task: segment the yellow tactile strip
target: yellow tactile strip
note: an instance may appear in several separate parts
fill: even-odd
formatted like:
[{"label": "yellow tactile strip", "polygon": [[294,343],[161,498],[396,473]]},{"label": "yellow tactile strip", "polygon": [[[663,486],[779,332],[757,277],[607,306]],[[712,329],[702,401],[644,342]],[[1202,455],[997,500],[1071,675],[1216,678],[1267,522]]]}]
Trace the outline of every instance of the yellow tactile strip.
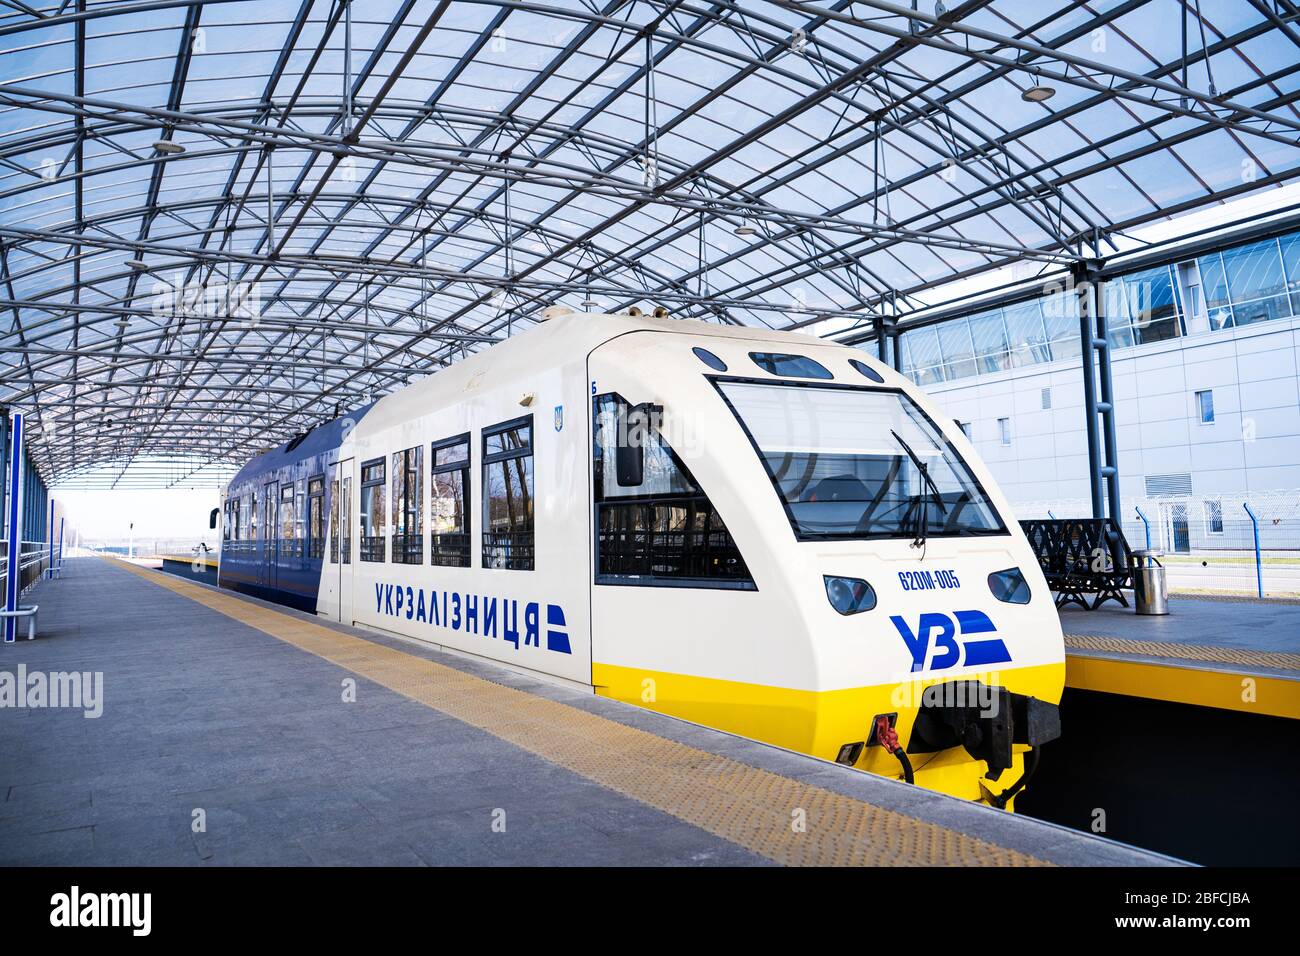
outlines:
[{"label": "yellow tactile strip", "polygon": [[121,562],[122,566],[149,581],[478,728],[608,788],[772,860],[785,865],[957,865],[1016,866],[1048,864],[1026,854],[667,739],[567,705],[501,685],[443,665],[206,588]]},{"label": "yellow tactile strip", "polygon": [[1065,635],[1065,645],[1068,650],[1084,650],[1135,656],[1174,659],[1187,661],[1210,662],[1300,671],[1300,654],[1260,651],[1220,646],[1186,644],[1171,642],[1138,641],[1101,636],[1079,635]]}]

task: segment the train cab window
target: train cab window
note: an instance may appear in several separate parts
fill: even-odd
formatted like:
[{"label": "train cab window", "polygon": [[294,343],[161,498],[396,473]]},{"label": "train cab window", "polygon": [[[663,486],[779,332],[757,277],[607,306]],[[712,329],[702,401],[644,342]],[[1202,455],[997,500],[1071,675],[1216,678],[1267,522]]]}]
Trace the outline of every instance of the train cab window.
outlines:
[{"label": "train cab window", "polygon": [[309,479],[307,483],[307,556],[312,559],[322,559],[324,555],[325,531],[324,482],[323,476],[318,476]]},{"label": "train cab window", "polygon": [[759,368],[774,375],[815,379],[833,379],[832,373],[817,361],[800,355],[763,352],[750,352],[749,356]]},{"label": "train cab window", "polygon": [[534,570],[534,513],[533,432],[532,415],[485,429],[483,435],[483,468],[484,520],[482,558],[484,568]]},{"label": "train cab window", "polygon": [[280,495],[279,524],[279,536],[280,540],[279,553],[280,558],[293,557],[297,552],[295,494],[295,485],[293,481],[287,481],[281,486]]},{"label": "train cab window", "polygon": [[384,562],[386,558],[386,543],[384,531],[385,499],[385,460],[380,458],[363,463],[361,469],[360,534],[360,560],[364,562]]},{"label": "train cab window", "polygon": [[717,386],[751,440],[776,490],[799,540],[906,539],[1006,534],[1006,527],[973,472],[939,427],[901,389],[847,388],[790,383],[719,380]]},{"label": "train cab window", "polygon": [[596,580],[598,584],[705,587],[754,589],[754,583],[739,549],[710,500],[659,431],[658,409],[642,406],[632,407],[613,392],[594,398],[594,483],[597,535]]},{"label": "train cab window", "polygon": [[393,516],[392,533],[392,559],[394,563],[422,564],[424,552],[422,516],[422,506],[423,446],[417,446],[392,454],[392,512]]},{"label": "train cab window", "polygon": [[436,566],[455,567],[471,567],[471,531],[469,525],[470,453],[469,434],[434,443],[431,447],[432,476],[430,493],[431,563]]}]

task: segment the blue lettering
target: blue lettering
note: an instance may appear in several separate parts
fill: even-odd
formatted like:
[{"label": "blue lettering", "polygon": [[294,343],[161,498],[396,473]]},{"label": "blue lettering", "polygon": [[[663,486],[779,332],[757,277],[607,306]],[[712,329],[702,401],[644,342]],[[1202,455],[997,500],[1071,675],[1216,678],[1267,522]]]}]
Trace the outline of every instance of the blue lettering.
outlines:
[{"label": "blue lettering", "polygon": [[414,612],[413,590],[411,586],[406,586],[406,617],[408,620],[412,619]]},{"label": "blue lettering", "polygon": [[451,628],[454,630],[459,630],[461,625],[461,594],[458,592],[452,594],[451,599],[452,607]]},{"label": "blue lettering", "polygon": [[416,614],[416,619],[422,622],[427,622],[425,598],[422,587],[418,592],[418,602]]},{"label": "blue lettering", "polygon": [[393,607],[393,585],[387,585],[385,589],[385,612],[389,615],[394,614]]},{"label": "blue lettering", "polygon": [[478,627],[478,596],[466,594],[465,599],[465,629],[467,633],[477,633]]},{"label": "blue lettering", "polygon": [[518,602],[513,600],[503,600],[503,640],[512,644],[517,650],[519,646],[518,615]]},{"label": "blue lettering", "polygon": [[525,612],[525,623],[524,642],[525,646],[531,645],[540,647],[538,624],[539,612],[538,603],[531,602],[526,605]]},{"label": "blue lettering", "polygon": [[376,582],[375,586],[376,594],[376,614],[380,613],[382,609],[382,604],[383,584]]},{"label": "blue lettering", "polygon": [[484,636],[495,638],[497,637],[497,627],[496,623],[497,613],[497,600],[495,597],[489,598],[485,596],[483,601],[484,605],[484,611],[483,632]]}]

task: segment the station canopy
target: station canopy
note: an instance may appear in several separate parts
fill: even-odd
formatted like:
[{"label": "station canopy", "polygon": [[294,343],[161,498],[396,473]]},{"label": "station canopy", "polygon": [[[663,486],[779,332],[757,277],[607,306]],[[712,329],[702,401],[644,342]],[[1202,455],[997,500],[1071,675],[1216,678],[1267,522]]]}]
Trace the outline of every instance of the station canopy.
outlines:
[{"label": "station canopy", "polygon": [[877,328],[937,302],[954,282],[1011,265],[1046,272],[1116,252],[1146,226],[1282,184],[1300,170],[1300,25],[1294,0],[978,0],[944,3],[617,0],[548,2],[269,0],[0,0],[0,403],[26,413],[34,461],[47,481],[74,487],[183,485],[220,479],[250,456],[530,326],[550,304],[597,312],[663,305],[676,317],[835,334]]}]

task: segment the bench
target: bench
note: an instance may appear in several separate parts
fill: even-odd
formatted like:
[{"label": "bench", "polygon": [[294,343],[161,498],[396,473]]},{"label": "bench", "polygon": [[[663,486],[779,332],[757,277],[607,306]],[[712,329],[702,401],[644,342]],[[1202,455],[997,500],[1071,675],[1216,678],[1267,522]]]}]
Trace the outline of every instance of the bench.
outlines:
[{"label": "bench", "polygon": [[1073,602],[1086,609],[1096,610],[1107,600],[1114,599],[1125,607],[1129,606],[1122,591],[1132,587],[1138,561],[1118,524],[1111,519],[1090,519],[1034,519],[1020,522],[1050,587],[1056,594],[1057,608]]}]

